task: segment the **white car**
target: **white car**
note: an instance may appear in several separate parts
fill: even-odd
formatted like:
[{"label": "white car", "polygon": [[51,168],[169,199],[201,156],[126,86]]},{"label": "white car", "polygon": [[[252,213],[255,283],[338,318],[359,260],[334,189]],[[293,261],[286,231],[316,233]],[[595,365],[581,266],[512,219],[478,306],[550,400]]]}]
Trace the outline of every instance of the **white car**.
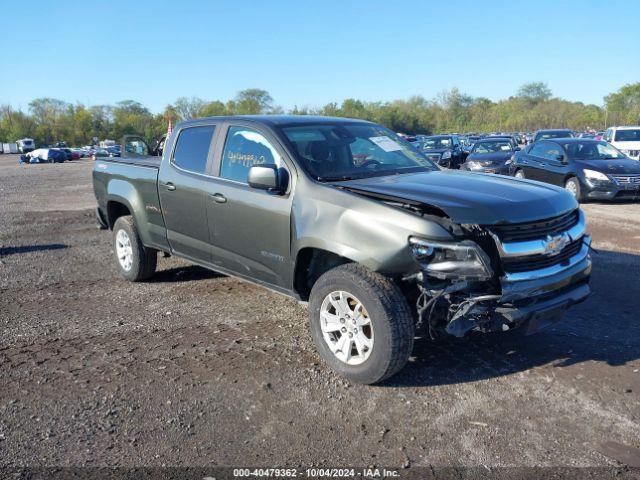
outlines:
[{"label": "white car", "polygon": [[616,127],[611,127],[607,129],[603,138],[605,140],[615,147],[627,156],[636,160],[640,160],[640,126],[620,126]]}]

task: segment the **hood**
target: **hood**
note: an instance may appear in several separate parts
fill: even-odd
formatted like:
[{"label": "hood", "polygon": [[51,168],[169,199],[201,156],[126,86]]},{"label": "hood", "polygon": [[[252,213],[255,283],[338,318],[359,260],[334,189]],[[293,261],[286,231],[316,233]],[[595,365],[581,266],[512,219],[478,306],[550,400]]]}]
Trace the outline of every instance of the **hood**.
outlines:
[{"label": "hood", "polygon": [[626,159],[596,160],[575,160],[575,164],[579,167],[593,170],[607,174],[640,174],[640,161],[624,158]]},{"label": "hood", "polygon": [[474,153],[470,154],[467,158],[468,161],[488,162],[497,163],[503,163],[510,158],[514,153],[510,151],[508,152],[482,153],[483,154]]},{"label": "hood", "polygon": [[336,185],[360,193],[369,193],[403,199],[436,207],[444,212],[453,221],[460,224],[477,224],[486,225],[529,222],[555,217],[576,208],[577,204],[572,195],[563,189],[548,184],[502,176],[447,170],[442,170],[354,180],[337,183]]},{"label": "hood", "polygon": [[615,147],[619,149],[630,150],[640,150],[640,141],[614,141],[612,142],[611,142]]}]

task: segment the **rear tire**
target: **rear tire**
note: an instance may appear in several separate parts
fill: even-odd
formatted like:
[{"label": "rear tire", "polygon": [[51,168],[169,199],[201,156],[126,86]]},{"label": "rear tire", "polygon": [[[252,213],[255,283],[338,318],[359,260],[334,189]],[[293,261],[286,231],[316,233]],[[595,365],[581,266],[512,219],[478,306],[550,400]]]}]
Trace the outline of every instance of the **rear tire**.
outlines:
[{"label": "rear tire", "polygon": [[312,287],[309,304],[309,319],[312,336],[320,354],[332,369],[350,381],[366,384],[378,383],[392,376],[404,367],[413,349],[414,335],[414,323],[408,303],[398,287],[389,279],[358,264],[351,263],[336,267],[323,274]]},{"label": "rear tire", "polygon": [[121,276],[127,280],[133,282],[141,281],[149,278],[154,275],[157,264],[157,250],[144,247],[140,239],[132,216],[120,216],[114,224],[113,231],[113,243],[116,260],[116,264]]},{"label": "rear tire", "polygon": [[582,199],[581,187],[579,181],[576,177],[571,177],[566,180],[565,185],[565,189],[571,193],[577,201],[581,201]]}]

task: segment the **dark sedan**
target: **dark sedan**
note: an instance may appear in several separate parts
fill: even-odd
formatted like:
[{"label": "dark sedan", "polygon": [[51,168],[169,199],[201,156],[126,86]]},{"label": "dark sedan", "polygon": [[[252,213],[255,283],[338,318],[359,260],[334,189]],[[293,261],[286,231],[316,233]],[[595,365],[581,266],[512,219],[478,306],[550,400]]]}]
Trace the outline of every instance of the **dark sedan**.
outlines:
[{"label": "dark sedan", "polygon": [[595,199],[601,200],[624,199],[640,200],[640,162],[630,159],[605,141],[575,138],[565,138],[539,141],[516,153],[509,163],[511,173],[518,178],[526,178],[562,186],[574,195],[578,200]]},{"label": "dark sedan", "polygon": [[542,140],[552,139],[559,138],[571,138],[574,136],[572,131],[568,129],[549,129],[545,130],[540,130],[536,131],[532,139],[533,143]]},{"label": "dark sedan", "polygon": [[458,169],[463,160],[463,154],[460,140],[457,135],[438,135],[425,137],[422,142],[422,148],[424,155],[437,164],[444,167]]},{"label": "dark sedan", "polygon": [[509,166],[507,162],[519,148],[513,146],[512,142],[506,138],[486,138],[476,142],[472,148],[464,163],[460,167],[461,170],[484,173],[491,173],[509,175],[510,171]]}]

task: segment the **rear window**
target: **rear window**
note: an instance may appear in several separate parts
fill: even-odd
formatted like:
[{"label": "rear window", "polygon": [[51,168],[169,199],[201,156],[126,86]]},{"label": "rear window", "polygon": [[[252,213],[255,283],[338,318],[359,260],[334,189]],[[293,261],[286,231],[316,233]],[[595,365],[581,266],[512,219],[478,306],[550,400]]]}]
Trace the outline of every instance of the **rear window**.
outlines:
[{"label": "rear window", "polygon": [[571,132],[567,131],[548,131],[550,132],[545,132],[539,133],[537,139],[540,140],[558,138],[570,138],[573,136]]},{"label": "rear window", "polygon": [[207,161],[210,146],[215,129],[212,124],[207,126],[190,127],[182,130],[179,135],[173,155],[173,163],[182,169],[197,173],[205,173]]},{"label": "rear window", "polygon": [[640,128],[635,130],[620,130],[616,131],[614,141],[640,141]]}]

